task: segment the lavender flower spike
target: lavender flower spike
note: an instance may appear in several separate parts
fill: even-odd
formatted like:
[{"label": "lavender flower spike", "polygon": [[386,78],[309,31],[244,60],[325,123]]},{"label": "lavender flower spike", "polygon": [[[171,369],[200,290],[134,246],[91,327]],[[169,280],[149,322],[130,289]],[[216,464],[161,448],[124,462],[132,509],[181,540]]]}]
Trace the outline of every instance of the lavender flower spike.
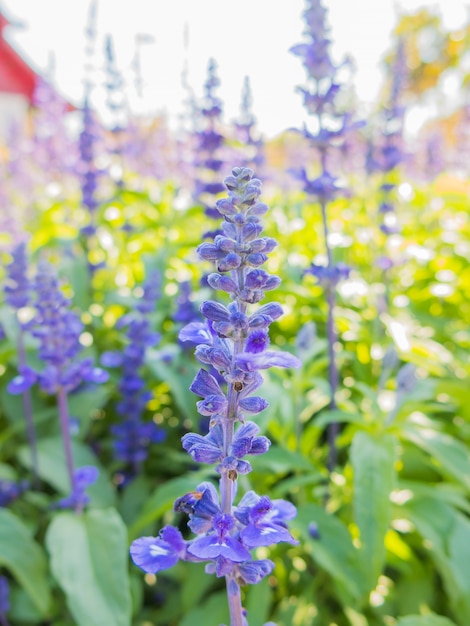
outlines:
[{"label": "lavender flower spike", "polygon": [[262,227],[260,218],[269,208],[259,201],[261,183],[249,168],[238,167],[224,180],[229,196],[216,202],[217,209],[224,219],[221,234],[216,236],[213,243],[203,243],[198,249],[200,259],[213,261],[217,271],[209,276],[208,282],[213,288],[229,294],[230,302],[227,306],[217,301],[205,301],[200,309],[208,322],[204,328],[193,321],[180,331],[180,339],[196,342],[196,357],[204,366],[210,366],[218,378],[202,367],[189,389],[202,398],[197,404],[199,414],[210,417],[209,432],[204,436],[192,432],[182,437],[183,447],[197,463],[215,464],[215,471],[219,476],[219,493],[211,482],[200,483],[195,490],[177,499],[174,506],[175,511],[189,515],[188,527],[196,534],[196,539],[184,540],[176,528],[167,525],[157,537],[142,537],[132,544],[131,553],[134,563],[147,572],[153,573],[172,566],[179,560],[206,562],[206,572],[226,579],[231,626],[247,626],[246,613],[241,604],[240,584],[255,584],[271,573],[275,564],[268,559],[253,560],[252,550],[281,542],[298,543],[287,529],[287,521],[296,515],[295,507],[287,501],[270,499],[250,491],[236,504],[238,476],[252,472],[251,464],[243,457],[267,453],[270,441],[260,434],[258,425],[246,419],[247,415],[255,415],[269,407],[264,399],[254,394],[264,381],[259,371],[272,367],[300,367],[300,361],[290,353],[269,349],[268,327],[283,313],[277,302],[256,307],[267,290],[274,289],[281,280],[260,268],[276,245],[273,239],[261,236]]},{"label": "lavender flower spike", "polygon": [[[57,399],[58,411],[67,468],[71,489],[70,504],[75,506],[75,511],[79,513],[85,504],[84,497],[83,476],[75,472],[72,450],[70,430],[70,419],[68,407],[68,394],[84,382],[100,384],[108,380],[108,374],[100,368],[94,367],[92,359],[78,357],[81,351],[80,336],[83,330],[83,324],[77,315],[69,309],[69,302],[60,288],[57,276],[53,268],[46,262],[40,261],[34,284],[36,295],[36,314],[29,324],[32,334],[39,342],[38,355],[45,365],[40,372],[26,366],[20,371],[20,375],[12,380],[6,389],[11,393],[22,393],[37,382],[42,390],[50,395],[56,395]],[[87,484],[94,482],[90,479]]]}]

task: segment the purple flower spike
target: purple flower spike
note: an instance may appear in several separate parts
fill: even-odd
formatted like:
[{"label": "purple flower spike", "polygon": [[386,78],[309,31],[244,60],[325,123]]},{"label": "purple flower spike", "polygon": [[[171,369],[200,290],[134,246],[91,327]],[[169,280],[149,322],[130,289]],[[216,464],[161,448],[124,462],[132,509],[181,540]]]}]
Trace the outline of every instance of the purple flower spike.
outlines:
[{"label": "purple flower spike", "polygon": [[23,242],[16,246],[12,253],[12,261],[7,267],[7,272],[6,283],[4,289],[6,303],[16,310],[26,306],[29,302],[30,296],[31,285],[27,275],[28,265],[28,261],[26,249],[26,244]]},{"label": "purple flower spike", "polygon": [[162,570],[170,568],[177,563],[180,558],[184,558],[186,550],[186,545],[179,531],[175,528],[171,526],[166,526],[161,530],[158,538],[152,537],[143,537],[136,540],[131,545],[130,552],[133,562],[147,573],[154,574]]},{"label": "purple flower spike", "polygon": [[198,536],[178,552],[163,542],[163,538],[143,538],[134,543],[131,551],[135,563],[148,572],[156,572],[175,563],[180,558],[189,561],[207,561],[206,572],[226,577],[231,623],[247,625],[246,614],[241,605],[240,582],[256,584],[272,571],[273,563],[268,560],[253,560],[250,549],[280,542],[297,543],[286,528],[285,520],[293,516],[288,503],[261,498],[252,491],[235,506],[238,477],[253,471],[245,456],[267,453],[271,442],[259,433],[260,429],[255,423],[245,421],[246,415],[259,413],[268,407],[267,401],[254,394],[264,381],[258,370],[274,366],[288,367],[300,365],[300,361],[290,353],[270,350],[268,329],[271,323],[282,315],[282,308],[275,302],[250,310],[250,305],[258,303],[266,290],[274,289],[281,280],[260,267],[277,244],[272,238],[261,237],[262,227],[260,218],[267,210],[267,206],[259,202],[261,183],[249,168],[234,168],[224,182],[228,192],[228,198],[219,200],[217,204],[224,219],[222,231],[215,236],[213,243],[203,243],[197,250],[202,261],[214,261],[217,271],[208,276],[207,285],[231,295],[228,306],[214,300],[204,301],[200,310],[206,320],[205,324],[192,321],[180,331],[179,339],[196,344],[196,356],[200,363],[214,367],[213,373],[201,368],[190,386],[191,391],[203,399],[197,402],[198,413],[211,417],[208,434],[187,433],[182,438],[182,445],[194,461],[216,465],[215,470],[220,476],[220,497],[211,483],[202,483],[193,491],[175,500],[175,511],[189,515],[188,527]]}]

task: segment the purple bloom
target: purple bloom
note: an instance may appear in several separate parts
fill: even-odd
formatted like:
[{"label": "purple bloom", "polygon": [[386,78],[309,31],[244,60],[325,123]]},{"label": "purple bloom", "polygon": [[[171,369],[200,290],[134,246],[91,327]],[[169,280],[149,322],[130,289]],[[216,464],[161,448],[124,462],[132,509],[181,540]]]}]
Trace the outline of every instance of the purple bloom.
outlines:
[{"label": "purple bloom", "polygon": [[89,497],[85,490],[98,479],[99,471],[95,466],[83,466],[74,470],[73,479],[73,485],[71,494],[65,498],[62,499],[55,505],[59,508],[69,508],[77,510],[81,510],[89,501]]},{"label": "purple bloom", "polygon": [[216,490],[214,486],[208,482],[204,482],[197,486],[195,490],[179,498],[175,501],[174,508],[176,512],[186,513],[189,517],[188,525],[194,533],[199,534],[210,531],[212,527],[212,521],[215,515],[220,512],[220,507]]},{"label": "purple bloom", "polygon": [[131,545],[130,552],[133,562],[147,573],[154,574],[164,569],[168,569],[177,563],[179,559],[184,557],[186,552],[186,545],[180,532],[175,528],[171,526],[166,526],[160,532],[159,537],[143,537],[136,540]]},{"label": "purple bloom", "polygon": [[234,563],[238,563],[252,559],[251,555],[241,542],[229,535],[235,525],[235,521],[231,515],[218,513],[213,520],[213,524],[214,534],[208,535],[196,539],[188,546],[188,551],[195,556],[201,559],[215,559],[222,557]]},{"label": "purple bloom", "polygon": [[160,335],[152,330],[148,316],[155,308],[161,287],[160,275],[153,271],[143,285],[143,294],[135,306],[135,310],[121,317],[115,325],[121,329],[126,329],[126,344],[121,352],[103,352],[101,363],[109,367],[120,367],[122,371],[118,387],[122,399],[116,404],[116,412],[123,418],[122,422],[111,427],[111,431],[114,437],[114,447],[115,455],[118,460],[132,465],[134,474],[138,473],[140,466],[148,456],[148,450],[151,443],[159,443],[165,439],[165,432],[154,423],[143,421],[142,417],[148,403],[152,397],[152,393],[146,390],[142,372],[145,362],[146,349],[159,343]]},{"label": "purple bloom", "polygon": [[263,369],[267,369],[271,367],[296,368],[300,367],[301,363],[299,359],[290,353],[279,351],[272,351],[268,350],[260,353],[253,353],[247,352],[237,355],[236,360],[237,366],[243,371],[250,372]]},{"label": "purple bloom", "polygon": [[43,390],[50,394],[54,394],[60,388],[70,391],[76,388],[84,381],[100,384],[108,379],[107,374],[99,368],[94,368],[91,359],[77,359],[82,349],[79,339],[83,329],[83,324],[75,313],[68,309],[69,302],[60,289],[58,280],[51,266],[45,263],[40,263],[39,270],[34,283],[36,294],[36,314],[28,325],[32,335],[38,339],[39,343],[38,355],[45,363],[45,368],[37,373],[30,368],[22,365],[18,376],[9,384],[9,393],[21,393],[37,382]]},{"label": "purple bloom", "polygon": [[245,526],[240,535],[245,545],[251,548],[269,545],[273,543],[286,542],[294,544],[298,543],[287,530],[285,523],[296,515],[295,507],[289,502],[282,500],[271,501],[267,496],[258,496],[254,491],[249,491],[243,497],[235,511],[235,517]]},{"label": "purple bloom", "polygon": [[305,272],[305,274],[310,274],[318,279],[318,281],[325,286],[334,286],[342,280],[346,280],[349,277],[351,269],[347,265],[340,263],[333,264],[326,266],[322,266],[312,263],[310,267]]},{"label": "purple bloom", "polygon": [[0,479],[0,507],[5,507],[18,498],[29,487],[28,483],[24,481],[19,483],[11,480]]},{"label": "purple bloom", "polygon": [[15,311],[29,304],[31,284],[27,275],[28,263],[26,249],[26,244],[23,242],[16,246],[12,253],[12,261],[7,267],[7,275],[4,289],[5,297],[5,302],[11,306]]},{"label": "purple bloom", "polygon": [[190,298],[191,294],[191,285],[189,281],[180,282],[178,296],[176,301],[177,305],[177,308],[173,316],[174,321],[186,324],[188,324],[194,321],[199,321],[199,317],[194,305]]}]

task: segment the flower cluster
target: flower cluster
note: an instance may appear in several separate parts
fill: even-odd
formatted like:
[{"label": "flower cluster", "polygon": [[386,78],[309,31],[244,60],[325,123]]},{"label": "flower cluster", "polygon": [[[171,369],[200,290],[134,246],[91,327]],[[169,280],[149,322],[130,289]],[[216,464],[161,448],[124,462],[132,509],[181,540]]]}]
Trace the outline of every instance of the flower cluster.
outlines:
[{"label": "flower cluster", "polygon": [[21,393],[37,382],[43,391],[49,394],[54,394],[60,389],[70,392],[78,387],[82,382],[103,383],[109,378],[104,370],[94,367],[92,358],[77,358],[82,349],[79,339],[84,327],[78,316],[69,309],[69,301],[59,287],[59,281],[52,267],[46,262],[40,262],[33,286],[36,296],[35,306],[36,314],[28,326],[31,333],[39,341],[38,355],[45,364],[45,368],[38,372],[27,366],[20,368],[20,375],[13,379],[7,388],[10,393]]},{"label": "flower cluster", "polygon": [[252,95],[249,77],[246,75],[243,85],[242,96],[239,119],[235,121],[235,127],[237,138],[243,145],[244,151],[246,155],[244,161],[244,166],[258,168],[262,166],[265,160],[263,153],[263,141],[260,135],[257,138],[254,131],[256,123],[256,119],[252,111]]},{"label": "flower cluster", "polygon": [[100,384],[107,381],[108,376],[105,371],[93,366],[93,359],[78,357],[82,349],[80,338],[84,327],[79,317],[69,309],[70,302],[60,288],[58,277],[49,262],[41,261],[38,266],[38,272],[33,283],[36,299],[34,303],[36,314],[28,324],[28,330],[38,341],[38,356],[46,365],[40,372],[26,365],[19,366],[19,375],[10,382],[7,389],[10,394],[22,394],[37,382],[43,391],[50,395],[56,395],[65,456],[70,483],[71,493],[69,497],[58,503],[59,507],[73,506],[78,513],[87,502],[85,488],[96,479],[97,472],[96,468],[74,468],[70,431],[70,417],[68,411],[68,394],[76,389],[84,382]]},{"label": "flower cluster", "polygon": [[23,241],[15,247],[11,254],[12,260],[7,269],[7,279],[4,287],[5,301],[8,304],[16,311],[21,308],[27,306],[29,301],[31,285],[27,274],[28,266],[28,262],[26,250],[26,245]]},{"label": "flower cluster", "polygon": [[248,307],[262,300],[266,291],[276,288],[281,280],[261,268],[276,245],[275,239],[261,236],[262,226],[260,218],[269,208],[259,201],[261,183],[249,168],[234,168],[231,175],[224,180],[229,196],[217,201],[216,206],[224,221],[221,234],[216,236],[213,243],[203,243],[198,248],[199,258],[214,261],[217,271],[208,276],[208,285],[229,295],[231,302],[227,305],[214,301],[205,301],[200,308],[207,322],[193,322],[181,332],[181,337],[197,342],[196,357],[204,365],[211,365],[218,373],[218,380],[204,368],[200,369],[190,389],[202,399],[197,403],[198,413],[211,419],[207,435],[188,433],[181,438],[183,447],[197,463],[213,464],[220,479],[219,494],[212,483],[205,482],[175,501],[175,511],[188,514],[190,529],[197,535],[195,539],[185,540],[179,530],[171,526],[165,526],[158,537],[142,537],[132,543],[131,554],[134,562],[145,571],[154,573],[172,566],[179,560],[207,562],[206,571],[226,578],[231,619],[233,624],[244,624],[239,584],[255,584],[272,571],[273,563],[268,559],[257,560],[252,558],[251,549],[281,542],[297,543],[287,529],[287,521],[295,516],[295,507],[287,501],[273,499],[248,491],[235,506],[238,476],[252,471],[246,456],[263,454],[269,449],[270,441],[260,434],[258,424],[245,418],[250,415],[256,415],[269,405],[264,399],[254,394],[263,381],[260,371],[272,366],[297,367],[301,364],[292,354],[269,349],[268,331],[270,324],[282,315],[282,307],[273,301],[250,312]]},{"label": "flower cluster", "polygon": [[95,214],[98,207],[98,202],[96,195],[98,184],[99,173],[95,164],[95,156],[97,136],[97,125],[94,118],[94,114],[89,104],[88,95],[85,99],[82,110],[82,128],[79,138],[79,147],[80,157],[77,167],[82,196],[82,203],[84,207],[88,212],[90,219],[89,224],[82,229],[82,234],[86,237],[94,234],[96,226],[95,223]]},{"label": "flower cluster", "polygon": [[133,468],[134,474],[138,472],[141,464],[147,457],[149,444],[160,442],[164,439],[164,432],[153,422],[143,422],[142,415],[147,404],[152,397],[152,393],[145,389],[145,382],[141,374],[145,359],[146,349],[157,344],[160,338],[156,332],[152,331],[150,321],[147,316],[155,309],[155,304],[160,292],[160,281],[157,273],[152,273],[143,285],[143,294],[134,311],[123,316],[117,323],[117,329],[126,328],[127,343],[121,352],[105,352],[102,356],[102,364],[109,367],[122,367],[122,374],[118,387],[121,397],[116,407],[116,411],[123,419],[122,423],[112,426],[112,433],[115,437],[114,444],[116,459],[130,464]]},{"label": "flower cluster", "polygon": [[199,201],[203,203],[205,212],[208,217],[219,218],[218,212],[208,205],[208,197],[222,192],[225,188],[218,180],[214,180],[214,176],[220,171],[224,161],[220,157],[220,152],[224,142],[224,137],[219,130],[222,107],[222,101],[216,95],[216,91],[220,84],[217,74],[217,66],[214,59],[209,60],[207,80],[204,85],[204,100],[199,112],[202,122],[202,128],[196,132],[197,144],[197,151],[196,164],[199,174],[199,178],[196,182],[196,189],[195,194]]},{"label": "flower cluster", "polygon": [[[405,108],[401,102],[407,79],[407,70],[404,39],[401,39],[398,44],[396,56],[390,67],[390,92],[387,106],[383,108],[380,129],[380,135],[376,146],[372,146],[368,156],[367,169],[370,174],[377,172],[382,173],[382,183],[379,188],[381,197],[378,209],[379,217],[379,228],[386,237],[399,233],[400,229],[396,213],[396,168],[406,161],[407,157],[403,145],[403,136]],[[393,267],[393,260],[385,254],[377,258],[377,265],[385,271]]]},{"label": "flower cluster", "polygon": [[0,508],[5,507],[9,504],[15,500],[20,497],[20,495],[28,489],[30,485],[27,481],[16,482],[12,480],[0,479]]},{"label": "flower cluster", "polygon": [[[341,65],[336,65],[333,61],[330,52],[330,40],[326,23],[327,11],[320,0],[306,0],[306,8],[304,12],[306,27],[304,32],[305,42],[293,46],[289,51],[302,59],[307,75],[306,85],[300,88],[306,110],[313,118],[312,131],[305,126],[302,133],[318,153],[320,170],[315,177],[310,177],[306,168],[291,172],[302,182],[303,190],[320,205],[327,262],[325,268],[314,264],[304,273],[313,275],[324,286],[327,300],[327,332],[329,359],[329,380],[331,393],[330,408],[336,409],[336,393],[339,377],[334,348],[337,338],[334,322],[335,288],[338,282],[349,275],[349,269],[343,264],[334,262],[333,252],[329,238],[329,228],[327,210],[327,204],[345,192],[345,188],[330,170],[331,152],[339,147],[344,147],[347,136],[354,130],[360,127],[364,123],[354,121],[350,112],[341,110],[340,97],[344,86],[340,78]],[[328,437],[330,452],[329,468],[333,468],[336,459],[335,440],[339,425],[333,423],[328,426]]]}]

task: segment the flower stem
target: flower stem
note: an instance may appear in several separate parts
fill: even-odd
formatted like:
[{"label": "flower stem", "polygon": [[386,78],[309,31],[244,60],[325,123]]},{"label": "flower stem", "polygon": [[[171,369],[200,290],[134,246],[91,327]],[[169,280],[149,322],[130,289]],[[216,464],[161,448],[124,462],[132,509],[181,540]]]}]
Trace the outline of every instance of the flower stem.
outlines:
[{"label": "flower stem", "polygon": [[[27,437],[30,449],[33,479],[33,484],[36,489],[39,485],[37,442],[36,432],[33,419],[33,410],[30,390],[28,389],[22,393],[22,399],[26,428]],[[26,367],[27,364],[23,333],[20,326],[18,337],[18,358],[20,368]]]},{"label": "flower stem", "polygon": [[69,417],[67,392],[63,387],[59,387],[57,394],[58,407],[59,411],[59,418],[61,430],[64,449],[66,464],[71,488],[72,492],[75,486],[74,481],[74,466],[69,424]]},{"label": "flower stem", "polygon": [[227,592],[230,616],[230,626],[244,626],[246,623],[243,616],[240,588],[235,579],[231,576],[226,576]]},{"label": "flower stem", "polygon": [[[326,289],[327,301],[327,336],[329,361],[328,368],[328,373],[331,395],[329,409],[334,411],[337,407],[336,402],[336,393],[338,386],[339,377],[334,348],[337,339],[337,335],[334,323],[335,293],[335,286],[332,281]],[[333,471],[337,458],[336,440],[339,430],[339,423],[333,422],[327,427],[327,437],[329,450],[328,463],[329,472]],[[329,269],[333,266],[332,252],[328,239],[329,233],[326,210],[326,203],[323,199],[321,202],[321,210],[326,252],[327,252],[327,263]]]}]

